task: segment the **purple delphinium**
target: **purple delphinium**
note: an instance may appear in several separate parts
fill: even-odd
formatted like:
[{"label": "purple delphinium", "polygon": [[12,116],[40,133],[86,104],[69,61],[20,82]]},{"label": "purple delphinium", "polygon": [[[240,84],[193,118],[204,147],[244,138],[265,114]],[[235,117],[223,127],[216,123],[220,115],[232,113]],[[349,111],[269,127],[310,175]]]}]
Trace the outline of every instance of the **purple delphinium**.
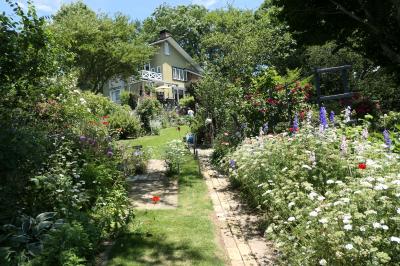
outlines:
[{"label": "purple delphinium", "polygon": [[299,115],[295,114],[293,124],[293,132],[296,133],[299,129],[299,125],[298,116]]},{"label": "purple delphinium", "polygon": [[387,148],[390,150],[392,143],[391,139],[390,138],[390,134],[388,130],[387,132],[386,128],[383,132],[384,140]]},{"label": "purple delphinium", "polygon": [[326,109],[325,107],[321,107],[320,110],[320,122],[324,129],[326,129],[328,126],[326,115],[327,114]]},{"label": "purple delphinium", "polygon": [[113,155],[113,151],[111,147],[108,147],[106,154],[108,157],[112,157]]},{"label": "purple delphinium", "polygon": [[230,167],[233,169],[235,169],[236,165],[236,161],[231,159],[229,162]]},{"label": "purple delphinium", "polygon": [[268,127],[269,129],[268,122],[266,122],[263,126],[263,130],[264,134],[267,134],[268,132]]},{"label": "purple delphinium", "polygon": [[329,118],[331,123],[334,124],[335,122],[335,115],[334,111],[331,111],[330,113],[330,117]]},{"label": "purple delphinium", "polygon": [[81,135],[79,139],[81,142],[85,142],[87,138],[86,137],[82,135],[82,137]]}]

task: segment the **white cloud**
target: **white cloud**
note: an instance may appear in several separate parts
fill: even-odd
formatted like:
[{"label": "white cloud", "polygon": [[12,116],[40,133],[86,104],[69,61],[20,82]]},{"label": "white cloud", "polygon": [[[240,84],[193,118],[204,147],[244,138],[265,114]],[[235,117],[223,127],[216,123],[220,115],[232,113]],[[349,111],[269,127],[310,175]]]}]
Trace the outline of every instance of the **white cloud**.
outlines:
[{"label": "white cloud", "polygon": [[[61,0],[34,0],[33,3],[39,13],[53,13],[57,11],[60,7],[62,3]],[[22,9],[27,10],[28,8],[26,0],[20,0],[18,3],[18,4]]]},{"label": "white cloud", "polygon": [[219,1],[215,0],[194,0],[193,3],[194,4],[202,5],[206,7],[207,8],[208,8],[214,5]]}]

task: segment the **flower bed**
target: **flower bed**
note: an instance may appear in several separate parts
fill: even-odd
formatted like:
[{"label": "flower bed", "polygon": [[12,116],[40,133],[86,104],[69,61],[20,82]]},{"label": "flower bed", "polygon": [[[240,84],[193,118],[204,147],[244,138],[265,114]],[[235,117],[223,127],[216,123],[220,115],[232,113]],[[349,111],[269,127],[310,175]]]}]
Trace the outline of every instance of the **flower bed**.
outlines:
[{"label": "flower bed", "polygon": [[229,171],[233,182],[239,185],[245,196],[255,207],[259,207],[264,212],[267,226],[266,237],[274,240],[281,253],[281,261],[296,265],[375,265],[389,263],[393,265],[400,263],[400,163],[398,154],[391,153],[388,138],[385,143],[370,138],[366,129],[362,126],[352,127],[341,124],[334,126],[334,116],[331,115],[331,123],[326,120],[326,110],[321,113],[322,126],[316,127],[309,120],[301,125],[298,131],[259,138],[246,139],[234,152],[225,157],[223,167]]}]

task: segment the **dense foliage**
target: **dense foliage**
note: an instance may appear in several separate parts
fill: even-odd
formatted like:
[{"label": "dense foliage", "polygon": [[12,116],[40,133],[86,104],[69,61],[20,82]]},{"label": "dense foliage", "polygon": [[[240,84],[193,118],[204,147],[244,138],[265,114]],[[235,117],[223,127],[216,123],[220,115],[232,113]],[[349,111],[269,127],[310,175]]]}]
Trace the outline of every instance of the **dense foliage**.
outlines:
[{"label": "dense foliage", "polygon": [[280,15],[281,19],[288,23],[292,30],[296,32],[296,39],[303,44],[323,44],[327,41],[336,40],[340,46],[346,45],[359,51],[366,57],[378,64],[399,71],[400,60],[399,39],[400,33],[399,29],[400,17],[398,16],[400,9],[399,4],[395,1],[385,1],[373,0],[367,1],[345,0],[316,1],[312,0],[304,1],[301,6],[296,0],[267,0],[264,4],[263,9],[269,9],[272,4],[282,7],[282,11]]},{"label": "dense foliage", "polygon": [[121,14],[117,14],[113,19],[104,14],[97,14],[82,2],[78,2],[70,4],[63,5],[54,17],[50,29],[59,40],[58,41],[66,50],[73,54],[73,61],[71,65],[79,70],[78,86],[82,89],[92,90],[94,92],[102,92],[102,88],[109,79],[118,76],[129,77],[136,73],[137,69],[145,63],[153,53],[152,49],[139,38],[136,24],[127,17]]},{"label": "dense foliage", "polygon": [[[311,112],[304,121],[298,121],[294,131],[287,133],[247,139],[232,153],[225,158],[224,168],[229,171],[233,182],[237,184],[254,207],[258,207],[265,213],[266,237],[273,240],[281,252],[280,259],[286,263],[316,265],[368,265],[399,264],[400,233],[399,229],[400,215],[399,202],[400,183],[398,174],[400,169],[399,156],[393,150],[392,139],[400,139],[398,134],[390,136],[386,130],[382,140],[368,136],[367,125],[354,127],[346,125],[330,114],[330,123],[323,108],[320,115],[321,124],[314,127]],[[344,113],[344,121],[349,121],[350,111]]]},{"label": "dense foliage", "polygon": [[121,155],[114,142],[109,119],[115,112],[124,110],[107,99],[91,93],[83,93],[76,89],[76,73],[65,67],[71,54],[63,49],[46,27],[44,19],[36,16],[35,11],[31,6],[27,14],[17,6],[16,11],[18,20],[14,21],[6,15],[0,15],[1,36],[0,107],[1,122],[0,133],[0,226],[0,264],[5,265],[78,265],[88,264],[92,261],[102,239],[108,238],[117,233],[132,217],[131,209],[128,201],[123,173],[119,166],[121,162]]}]

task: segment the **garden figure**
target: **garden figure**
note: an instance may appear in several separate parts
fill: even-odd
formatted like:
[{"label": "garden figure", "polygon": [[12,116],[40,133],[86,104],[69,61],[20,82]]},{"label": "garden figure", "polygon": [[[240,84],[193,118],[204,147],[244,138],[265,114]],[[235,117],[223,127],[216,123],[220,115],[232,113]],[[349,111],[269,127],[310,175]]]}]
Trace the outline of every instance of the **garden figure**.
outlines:
[{"label": "garden figure", "polygon": [[194,111],[190,108],[189,108],[187,113],[190,118],[193,118],[194,116]]}]

